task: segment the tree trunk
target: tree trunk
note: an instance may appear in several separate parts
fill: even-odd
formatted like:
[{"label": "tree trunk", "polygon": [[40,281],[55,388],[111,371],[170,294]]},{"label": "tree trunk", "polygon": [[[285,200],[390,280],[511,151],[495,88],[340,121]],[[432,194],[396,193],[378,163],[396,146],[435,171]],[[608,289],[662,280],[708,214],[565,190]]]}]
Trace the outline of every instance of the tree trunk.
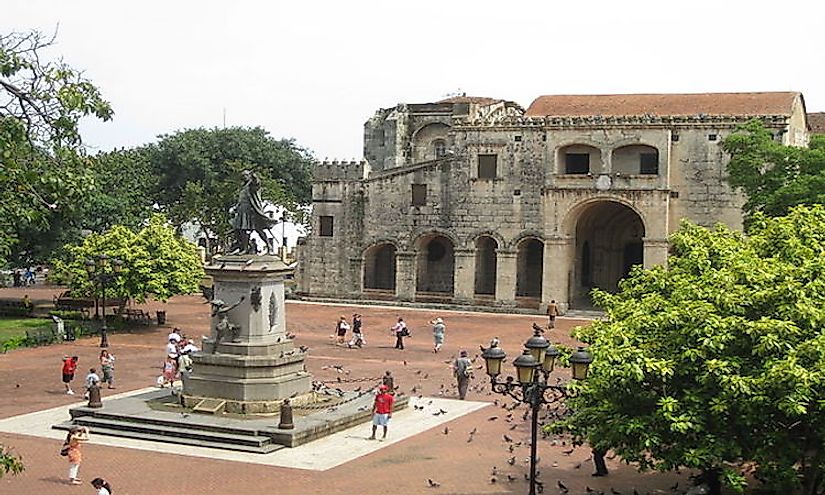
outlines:
[{"label": "tree trunk", "polygon": [[709,495],[722,495],[721,472],[720,468],[710,468],[702,471],[700,479],[709,487]]}]

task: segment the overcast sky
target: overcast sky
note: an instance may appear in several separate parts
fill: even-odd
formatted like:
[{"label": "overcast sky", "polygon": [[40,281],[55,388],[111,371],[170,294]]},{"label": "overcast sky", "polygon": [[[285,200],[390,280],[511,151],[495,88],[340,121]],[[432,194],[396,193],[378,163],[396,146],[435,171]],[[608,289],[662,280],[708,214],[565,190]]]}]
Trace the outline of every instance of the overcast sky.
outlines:
[{"label": "overcast sky", "polygon": [[115,108],[114,122],[84,124],[84,140],[95,149],[135,146],[155,140],[157,135],[185,128],[221,126],[225,125],[263,126],[275,137],[291,137],[319,158],[361,159],[363,123],[379,108],[403,102],[433,102],[455,92],[510,99],[526,107],[538,95],[666,92],[802,91],[809,111],[825,111],[825,2],[819,1],[585,1],[359,1],[132,1],[4,0],[0,17],[0,30],[58,30],[58,44],[50,53],[85,71]]}]

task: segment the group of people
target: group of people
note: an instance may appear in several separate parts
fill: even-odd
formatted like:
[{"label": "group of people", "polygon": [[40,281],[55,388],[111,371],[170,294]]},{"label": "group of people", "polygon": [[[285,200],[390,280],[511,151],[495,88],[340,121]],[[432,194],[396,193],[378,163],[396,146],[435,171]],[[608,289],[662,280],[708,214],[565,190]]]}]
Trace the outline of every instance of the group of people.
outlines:
[{"label": "group of people", "polygon": [[[343,314],[339,319],[338,323],[336,324],[335,335],[337,345],[345,345],[349,348],[355,347],[362,348],[366,343],[363,332],[362,319],[362,315],[356,313],[352,315],[352,322],[351,326],[347,321],[347,319]],[[350,330],[352,334],[351,340],[347,341],[347,334]]]},{"label": "group of people", "polygon": [[158,385],[163,388],[168,384],[171,388],[180,371],[184,371],[188,372],[192,370],[192,363],[191,354],[200,350],[193,339],[183,336],[180,329],[176,327],[167,335],[166,357],[162,367],[162,373],[158,379]]},{"label": "group of people", "polygon": [[[75,426],[70,429],[62,446],[59,454],[66,457],[69,463],[69,473],[68,471],[69,484],[76,485],[82,484],[79,474],[80,465],[82,461],[81,445],[89,440],[89,431],[87,427],[79,426]],[[89,482],[96,491],[97,489],[97,495],[113,495],[113,490],[111,484],[103,478],[98,477]]]},{"label": "group of people", "polygon": [[[103,348],[99,356],[100,369],[103,375],[102,380],[95,367],[90,368],[84,380],[84,388],[85,392],[84,397],[88,397],[89,391],[94,385],[99,387],[102,383],[106,383],[109,389],[114,389],[114,370],[115,356]],[[71,383],[74,379],[76,374],[79,360],[78,356],[63,356],[62,363],[62,379],[67,395],[76,395],[71,387]]]},{"label": "group of people", "polygon": [[[15,269],[12,274],[13,284],[14,287],[22,287],[36,284],[36,276],[34,271],[28,266],[25,270],[19,269]],[[39,267],[38,270],[42,270]]]}]

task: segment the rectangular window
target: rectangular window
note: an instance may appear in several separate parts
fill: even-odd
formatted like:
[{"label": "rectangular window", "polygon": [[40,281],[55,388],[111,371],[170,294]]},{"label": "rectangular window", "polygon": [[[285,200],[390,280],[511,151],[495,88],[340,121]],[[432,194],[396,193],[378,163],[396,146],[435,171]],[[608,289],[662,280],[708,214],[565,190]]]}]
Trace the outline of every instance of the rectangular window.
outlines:
[{"label": "rectangular window", "polygon": [[412,184],[412,206],[426,206],[427,188],[427,184]]},{"label": "rectangular window", "polygon": [[323,237],[333,237],[333,216],[319,216],[320,224],[319,235]]},{"label": "rectangular window", "polygon": [[716,141],[717,139],[717,134],[708,134],[708,140],[711,141]]},{"label": "rectangular window", "polygon": [[590,157],[589,153],[565,153],[565,174],[585,174],[589,173]]},{"label": "rectangular window", "polygon": [[478,179],[497,179],[497,154],[478,154]]},{"label": "rectangular window", "polygon": [[655,153],[641,153],[640,156],[640,174],[647,175],[658,175],[658,155]]}]

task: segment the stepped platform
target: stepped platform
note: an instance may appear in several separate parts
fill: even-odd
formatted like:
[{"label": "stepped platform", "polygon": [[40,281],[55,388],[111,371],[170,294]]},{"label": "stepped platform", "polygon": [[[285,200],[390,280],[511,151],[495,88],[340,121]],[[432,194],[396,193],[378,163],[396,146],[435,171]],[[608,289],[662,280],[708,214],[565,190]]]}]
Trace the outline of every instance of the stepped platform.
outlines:
[{"label": "stepped platform", "polygon": [[[179,396],[171,394],[170,389],[160,389],[131,396],[104,401],[104,408],[75,407],[69,410],[71,420],[53,425],[54,429],[67,430],[74,426],[86,426],[94,434],[253,453],[266,454],[285,448],[301,445],[370,420],[373,397],[371,393],[348,392],[342,397],[328,397],[329,401],[303,406],[296,406],[293,411],[295,429],[286,430],[277,428],[279,414],[265,415],[202,414],[179,406]],[[395,410],[407,408],[408,398],[403,396],[396,399]]]}]

